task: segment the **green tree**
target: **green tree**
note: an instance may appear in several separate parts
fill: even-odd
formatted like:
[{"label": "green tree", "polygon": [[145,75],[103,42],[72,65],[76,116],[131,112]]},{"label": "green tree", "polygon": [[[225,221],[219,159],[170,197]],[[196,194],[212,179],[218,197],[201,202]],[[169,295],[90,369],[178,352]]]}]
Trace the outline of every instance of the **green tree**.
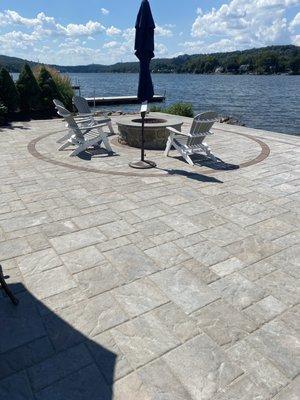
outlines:
[{"label": "green tree", "polygon": [[277,73],[280,69],[279,58],[278,54],[277,54],[273,52],[266,52],[259,56],[258,58],[257,65],[259,73],[260,71],[267,74]]},{"label": "green tree", "polygon": [[288,65],[290,69],[293,74],[300,74],[300,54],[293,56]]},{"label": "green tree", "polygon": [[41,109],[41,91],[29,65],[25,64],[23,68],[17,81],[16,86],[20,96],[20,108],[23,113],[27,116],[39,116]]},{"label": "green tree", "polygon": [[39,80],[40,74],[42,69],[46,69],[51,76],[56,86],[58,93],[56,98],[63,102],[64,106],[69,110],[73,109],[72,99],[75,93],[73,89],[70,77],[62,74],[58,71],[52,67],[43,65],[38,65],[33,69],[33,73],[37,80]]},{"label": "green tree", "polygon": [[54,104],[52,99],[62,100],[55,82],[49,71],[45,67],[41,67],[38,78],[38,82],[41,92],[41,99],[43,110],[43,117],[49,117],[54,116],[56,113]]},{"label": "green tree", "polygon": [[240,66],[240,65],[237,59],[235,58],[229,58],[224,62],[224,66],[227,72],[229,72],[236,73],[238,70]]},{"label": "green tree", "polygon": [[203,70],[204,73],[210,73],[214,72],[214,64],[210,61],[206,61],[208,62],[205,62]]},{"label": "green tree", "polygon": [[5,124],[7,122],[8,112],[7,108],[0,100],[0,126]]},{"label": "green tree", "polygon": [[4,67],[0,71],[0,95],[2,102],[6,107],[9,114],[12,114],[18,110],[20,98],[14,82],[9,73]]}]

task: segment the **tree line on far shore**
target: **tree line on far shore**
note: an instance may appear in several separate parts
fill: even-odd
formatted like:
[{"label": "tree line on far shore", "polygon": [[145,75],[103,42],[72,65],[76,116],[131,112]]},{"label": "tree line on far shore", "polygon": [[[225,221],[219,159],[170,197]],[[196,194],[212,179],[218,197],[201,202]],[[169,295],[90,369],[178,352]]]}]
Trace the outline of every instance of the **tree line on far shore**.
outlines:
[{"label": "tree line on far shore", "polygon": [[167,72],[203,74],[219,73],[240,74],[249,74],[266,75],[283,73],[296,75],[300,73],[300,48],[295,46],[273,46],[271,47],[226,53],[221,53],[189,56],[185,55],[177,57],[170,62],[165,60],[165,61],[155,63],[152,68],[153,72]]},{"label": "tree line on far shore", "polygon": [[[222,53],[190,55],[183,55],[173,58],[168,59],[156,58],[151,61],[151,70],[155,73],[182,73],[205,74],[221,73],[236,74],[276,74],[281,73],[295,75],[300,74],[300,47],[292,45],[284,45],[280,46],[271,46],[262,48]],[[57,70],[63,73],[139,73],[139,62],[123,62],[112,65],[106,65],[94,64],[78,66],[52,66]],[[22,59],[0,55],[0,67],[4,66],[11,72],[19,72],[25,62]],[[28,62],[32,68],[37,64],[33,62]]]},{"label": "tree line on far shore", "polygon": [[10,121],[19,120],[27,120],[31,118],[38,119],[43,119],[50,118],[56,115],[53,99],[58,99],[63,102],[66,107],[72,109],[72,103],[73,91],[69,77],[62,76],[59,72],[52,68],[44,66],[37,66],[32,70],[28,64],[24,64],[18,79],[15,83],[6,68],[0,69],[0,125],[3,125]]}]

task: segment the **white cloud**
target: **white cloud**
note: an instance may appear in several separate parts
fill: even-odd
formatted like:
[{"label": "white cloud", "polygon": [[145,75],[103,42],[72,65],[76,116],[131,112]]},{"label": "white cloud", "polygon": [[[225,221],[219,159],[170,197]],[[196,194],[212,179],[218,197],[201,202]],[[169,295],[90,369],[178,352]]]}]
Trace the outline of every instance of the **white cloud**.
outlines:
[{"label": "white cloud", "polygon": [[289,30],[292,32],[296,31],[296,27],[297,29],[300,25],[300,12],[298,12],[298,13],[295,17],[291,22],[289,26]]},{"label": "white cloud", "polygon": [[187,42],[180,43],[180,46],[184,48],[185,53],[191,54],[194,53],[212,53],[219,52],[234,51],[235,47],[229,39],[221,39],[217,41],[210,44],[208,44],[205,40],[191,41],[185,41]]},{"label": "white cloud", "polygon": [[58,46],[58,50],[56,56],[58,60],[64,57],[68,57],[69,64],[74,65],[79,64],[96,63],[101,61],[104,54],[99,49],[95,49],[84,46],[82,46],[79,39],[69,37],[62,43]]},{"label": "white cloud", "polygon": [[20,15],[15,11],[9,10],[7,10],[2,13],[0,13],[0,26],[11,25],[22,25],[28,27],[33,27],[39,24],[40,22],[38,18],[31,19],[27,18],[25,18]]},{"label": "white cloud", "polygon": [[119,44],[117,41],[110,41],[112,42],[108,42],[103,45],[103,47],[108,49],[117,47]]},{"label": "white cloud", "polygon": [[67,36],[89,36],[96,33],[102,32],[106,29],[105,28],[101,23],[93,21],[90,21],[85,24],[68,24],[67,26],[57,25],[58,30]]},{"label": "white cloud", "polygon": [[38,39],[35,35],[29,34],[24,33],[19,31],[13,31],[8,33],[0,35],[0,49],[1,51],[16,49],[20,49],[25,50],[32,47],[35,44]]},{"label": "white cloud", "polygon": [[122,35],[126,41],[128,41],[132,42],[134,40],[135,36],[135,32],[136,32],[135,28],[128,28],[123,31],[123,35]]},{"label": "white cloud", "polygon": [[173,36],[173,32],[169,29],[159,26],[156,26],[155,33],[156,35],[160,36],[169,37]]},{"label": "white cloud", "polygon": [[103,15],[107,15],[111,12],[109,10],[105,8],[101,8],[101,10],[100,10]]},{"label": "white cloud", "polygon": [[[219,51],[228,51],[272,44],[291,43],[299,45],[300,39],[299,31],[300,15],[299,10],[289,8],[300,4],[300,0],[223,0],[224,4],[217,8],[212,8],[206,12],[198,8],[192,30],[193,40],[185,41],[185,32],[175,32],[183,43],[167,45],[163,42],[174,36],[175,30],[175,25],[171,24],[158,25],[156,29],[156,42],[155,53],[157,57],[170,57],[184,53],[209,53]],[[101,14],[108,15],[100,9],[99,20],[84,21],[80,24],[74,23],[62,24],[54,18],[41,12],[28,18],[12,10],[0,11],[0,53],[51,63],[72,65],[77,64],[86,64],[91,62],[108,64],[120,61],[129,61],[136,60],[134,53],[134,43],[135,31],[134,27],[122,30],[114,26],[104,26],[100,21]],[[102,33],[102,43],[99,37]]]},{"label": "white cloud", "polygon": [[168,50],[166,46],[163,44],[156,44],[155,46],[155,50],[156,56],[166,56],[168,54]]},{"label": "white cloud", "polygon": [[109,36],[119,35],[123,32],[121,30],[113,26],[110,27],[106,29],[106,34]]},{"label": "white cloud", "polygon": [[[192,36],[199,38],[214,41],[212,48],[219,48],[222,43],[226,45],[224,49],[234,49],[267,45],[284,42],[290,42],[291,38],[289,34],[289,25],[286,16],[286,8],[300,3],[300,0],[232,0],[225,4],[221,5],[219,9],[213,8],[208,13],[203,13],[202,10],[198,10],[198,15],[192,27]],[[226,42],[221,42],[221,39],[226,40]]]},{"label": "white cloud", "polygon": [[54,35],[77,36],[89,36],[96,33],[102,32],[106,29],[100,22],[96,21],[89,21],[85,24],[75,24],[71,23],[65,26],[58,23],[56,21],[53,17],[46,16],[43,12],[39,13],[35,18],[25,18],[20,15],[16,12],[11,10],[7,10],[0,14],[0,26],[11,25],[20,26],[24,26],[28,28],[32,28],[34,34],[40,37]]}]

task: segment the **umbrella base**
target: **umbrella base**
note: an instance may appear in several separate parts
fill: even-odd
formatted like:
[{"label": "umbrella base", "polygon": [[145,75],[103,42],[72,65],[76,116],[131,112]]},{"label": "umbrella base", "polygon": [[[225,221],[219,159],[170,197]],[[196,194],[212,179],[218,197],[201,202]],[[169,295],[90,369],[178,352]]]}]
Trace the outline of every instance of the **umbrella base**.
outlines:
[{"label": "umbrella base", "polygon": [[142,160],[139,161],[130,163],[129,165],[131,168],[138,169],[149,169],[154,168],[156,167],[156,163],[152,161],[146,160],[142,161]]}]

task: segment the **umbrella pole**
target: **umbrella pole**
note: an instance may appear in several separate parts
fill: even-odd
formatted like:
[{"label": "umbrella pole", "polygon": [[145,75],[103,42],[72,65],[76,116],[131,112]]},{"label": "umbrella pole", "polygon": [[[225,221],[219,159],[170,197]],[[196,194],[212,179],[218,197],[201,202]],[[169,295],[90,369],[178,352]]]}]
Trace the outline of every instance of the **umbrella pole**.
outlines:
[{"label": "umbrella pole", "polygon": [[137,162],[130,162],[129,166],[136,169],[147,169],[154,168],[156,167],[156,163],[152,161],[148,160],[145,160],[145,140],[144,136],[145,124],[145,119],[148,107],[148,102],[143,102],[141,108],[141,117],[142,121],[141,132],[141,160]]},{"label": "umbrella pole", "polygon": [[[145,141],[144,134],[145,118],[147,109],[143,109],[143,105],[142,104],[141,112],[142,124],[141,141],[141,161],[144,162],[145,160]],[[147,108],[147,105],[146,106]]]}]

